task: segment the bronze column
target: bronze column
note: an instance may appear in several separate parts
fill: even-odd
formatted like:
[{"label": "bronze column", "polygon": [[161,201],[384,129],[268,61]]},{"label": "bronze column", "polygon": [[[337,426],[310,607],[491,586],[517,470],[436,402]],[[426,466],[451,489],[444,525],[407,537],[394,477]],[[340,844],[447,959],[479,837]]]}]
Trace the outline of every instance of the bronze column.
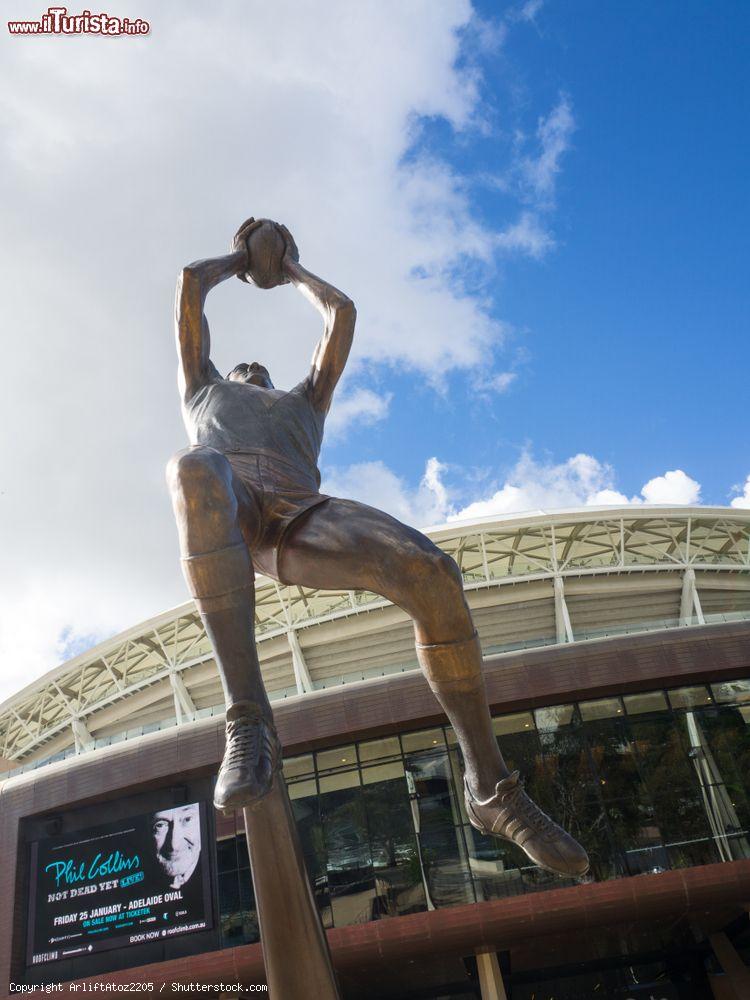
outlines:
[{"label": "bronze column", "polygon": [[275,1000],[341,1000],[325,933],[318,912],[303,856],[296,825],[283,774],[278,771],[271,791],[256,807],[243,810],[269,995]]}]

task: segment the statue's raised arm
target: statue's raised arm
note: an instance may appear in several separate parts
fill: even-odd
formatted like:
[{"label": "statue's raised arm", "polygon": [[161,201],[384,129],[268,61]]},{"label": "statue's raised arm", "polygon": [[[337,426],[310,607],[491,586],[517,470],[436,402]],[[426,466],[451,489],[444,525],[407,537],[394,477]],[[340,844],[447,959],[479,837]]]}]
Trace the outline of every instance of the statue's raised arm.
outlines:
[{"label": "statue's raised arm", "polygon": [[281,265],[284,275],[316,308],[324,319],[324,333],[317,345],[313,356],[310,377],[312,401],[316,407],[324,412],[328,411],[334,391],[346,364],[352,344],[356,318],[356,309],[351,299],[332,285],[308,271],[299,262],[299,256],[295,242],[285,225],[280,227],[287,245]]},{"label": "statue's raised arm", "polygon": [[210,375],[210,331],[204,311],[205,300],[210,290],[229,277],[241,275],[248,267],[247,237],[262,223],[250,218],[238,230],[228,255],[197,261],[185,266],[178,277],[175,301],[175,331],[179,361],[178,385],[183,400],[189,400]]}]

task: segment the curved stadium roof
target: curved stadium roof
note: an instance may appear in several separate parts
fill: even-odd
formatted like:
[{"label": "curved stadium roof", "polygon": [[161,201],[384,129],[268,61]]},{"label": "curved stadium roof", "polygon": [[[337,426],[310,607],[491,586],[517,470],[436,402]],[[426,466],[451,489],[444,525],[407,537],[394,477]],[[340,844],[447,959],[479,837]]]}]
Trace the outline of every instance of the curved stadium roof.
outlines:
[{"label": "curved stadium roof", "polygon": [[[458,562],[485,654],[636,632],[750,618],[750,510],[700,507],[653,507],[645,505],[536,512],[450,523],[426,532]],[[221,689],[210,646],[194,606],[191,601],[139,624],[59,666],[0,705],[0,770],[34,767],[60,757],[223,711]],[[263,676],[271,698],[303,697],[309,691],[417,668],[410,621],[400,609],[369,592],[325,591],[283,585],[261,576],[256,581],[256,632]]]}]

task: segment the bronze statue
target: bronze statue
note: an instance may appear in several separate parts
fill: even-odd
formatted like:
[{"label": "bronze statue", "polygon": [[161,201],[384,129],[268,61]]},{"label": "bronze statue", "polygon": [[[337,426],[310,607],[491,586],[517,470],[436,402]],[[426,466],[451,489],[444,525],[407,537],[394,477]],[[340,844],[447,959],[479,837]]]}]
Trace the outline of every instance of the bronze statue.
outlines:
[{"label": "bronze statue", "polygon": [[[581,846],[530,801],[517,771],[508,772],[493,732],[482,673],[481,651],[455,562],[420,532],[365,504],[320,494],[317,463],[326,414],[351,349],[357,311],[349,297],[305,269],[287,227],[251,218],[238,229],[229,255],[188,264],[177,281],[176,328],[183,413],[191,446],[172,458],[167,472],[179,531],[184,573],[214,649],[226,699],[226,749],[214,793],[217,809],[247,808],[267,794],[281,762],[281,751],[261,676],[254,639],[254,569],[281,582],[315,588],[375,591],[406,611],[413,618],[418,662],[457,736],[465,764],[464,791],[468,816],[475,829],[516,842],[533,862],[553,872],[580,877],[588,870],[588,857]],[[269,264],[253,258],[262,226],[266,237],[281,238],[278,279],[256,284],[291,283],[316,307],[324,320],[324,333],[314,353],[310,373],[289,392],[274,388],[268,370],[257,361],[237,365],[224,379],[210,361],[209,329],[203,309],[207,293],[232,275],[249,281]]]}]

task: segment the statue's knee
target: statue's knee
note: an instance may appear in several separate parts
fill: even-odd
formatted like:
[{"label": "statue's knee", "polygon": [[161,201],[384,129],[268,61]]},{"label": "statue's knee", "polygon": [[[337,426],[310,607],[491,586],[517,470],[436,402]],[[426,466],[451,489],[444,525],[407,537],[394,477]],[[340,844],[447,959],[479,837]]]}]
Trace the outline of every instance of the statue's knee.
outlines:
[{"label": "statue's knee", "polygon": [[434,551],[430,554],[431,570],[444,591],[449,591],[463,593],[463,579],[459,568],[454,559],[442,550],[436,547]]},{"label": "statue's knee", "polygon": [[420,588],[420,599],[424,606],[422,617],[442,617],[457,604],[464,605],[462,575],[455,561],[447,554],[435,546],[431,546],[427,550],[420,553],[419,559],[422,571],[419,575],[424,581],[424,586]]},{"label": "statue's knee", "polygon": [[172,493],[185,495],[213,493],[217,491],[227,491],[231,480],[231,471],[225,457],[212,448],[194,447],[180,451],[171,458],[167,466],[167,482]]},{"label": "statue's knee", "polygon": [[416,603],[409,609],[417,627],[420,642],[435,643],[447,642],[465,638],[473,628],[470,612],[465,598],[462,575],[455,561],[436,546],[432,551],[423,554],[423,583],[416,597]]}]

